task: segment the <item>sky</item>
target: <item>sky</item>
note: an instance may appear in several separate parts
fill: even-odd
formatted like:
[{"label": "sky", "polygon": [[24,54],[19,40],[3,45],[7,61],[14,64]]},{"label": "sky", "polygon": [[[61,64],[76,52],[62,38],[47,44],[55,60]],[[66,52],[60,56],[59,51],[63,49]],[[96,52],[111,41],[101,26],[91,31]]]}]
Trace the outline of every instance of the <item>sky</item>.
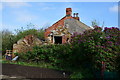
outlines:
[{"label": "sky", "polygon": [[22,27],[27,28],[27,24],[28,25],[31,23],[36,26],[33,27],[36,29],[44,28],[50,26],[59,20],[63,17],[65,16],[65,9],[70,7],[71,8],[73,13],[79,13],[80,21],[84,23],[89,26],[91,26],[91,21],[96,20],[99,22],[99,23],[101,27],[104,21],[104,27],[118,27],[118,2],[3,2],[1,3],[0,4],[0,13],[1,11],[2,15],[0,15],[0,25],[2,25],[2,29],[1,27],[0,30],[5,29],[9,29],[7,30],[14,31],[16,29],[20,29]]}]

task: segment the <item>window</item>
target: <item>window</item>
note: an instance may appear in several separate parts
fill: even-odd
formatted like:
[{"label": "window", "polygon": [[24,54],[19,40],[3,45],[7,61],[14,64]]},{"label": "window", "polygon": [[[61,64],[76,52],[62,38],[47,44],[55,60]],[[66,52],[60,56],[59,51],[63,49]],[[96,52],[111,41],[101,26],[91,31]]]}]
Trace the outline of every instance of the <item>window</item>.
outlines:
[{"label": "window", "polygon": [[58,44],[62,44],[62,36],[54,36],[54,37],[55,42],[53,43]]}]

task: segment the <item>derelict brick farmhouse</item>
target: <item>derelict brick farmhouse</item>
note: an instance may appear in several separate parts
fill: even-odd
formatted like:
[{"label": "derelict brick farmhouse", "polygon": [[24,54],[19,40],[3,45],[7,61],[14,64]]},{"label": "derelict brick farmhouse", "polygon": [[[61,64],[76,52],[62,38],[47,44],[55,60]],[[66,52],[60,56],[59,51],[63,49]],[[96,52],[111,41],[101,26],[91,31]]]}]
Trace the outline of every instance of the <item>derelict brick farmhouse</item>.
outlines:
[{"label": "derelict brick farmhouse", "polygon": [[45,41],[43,41],[39,39],[33,35],[31,34],[32,35],[28,35],[21,39],[16,42],[18,43],[13,44],[13,53],[19,52],[18,53],[22,52],[26,52],[32,50],[33,46],[36,45],[43,45],[47,43],[48,44],[61,44],[69,42],[71,38],[71,36],[74,32],[83,33],[83,31],[91,29],[90,27],[81,22],[79,16],[78,18],[78,13],[74,13],[72,18],[72,9],[70,8],[66,8],[66,13],[65,17],[64,17],[57,22],[55,23],[50,27],[48,27],[45,31],[45,35],[44,33],[45,39]]},{"label": "derelict brick farmhouse", "polygon": [[57,43],[61,44],[66,43],[70,40],[71,35],[75,32],[83,33],[84,30],[92,29],[90,27],[81,22],[79,16],[78,18],[78,13],[74,13],[72,17],[72,9],[70,8],[66,8],[66,13],[65,17],[64,17],[55,23],[50,27],[48,27],[45,31],[45,40],[50,43],[55,44],[59,44]]}]

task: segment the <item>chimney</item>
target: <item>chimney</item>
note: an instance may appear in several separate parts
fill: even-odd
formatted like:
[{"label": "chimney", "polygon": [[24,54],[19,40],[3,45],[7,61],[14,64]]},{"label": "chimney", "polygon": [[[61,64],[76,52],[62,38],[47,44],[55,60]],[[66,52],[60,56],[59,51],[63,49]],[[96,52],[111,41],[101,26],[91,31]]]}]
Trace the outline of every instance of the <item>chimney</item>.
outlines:
[{"label": "chimney", "polygon": [[66,8],[66,15],[67,17],[71,16],[72,12],[72,9],[70,8]]}]

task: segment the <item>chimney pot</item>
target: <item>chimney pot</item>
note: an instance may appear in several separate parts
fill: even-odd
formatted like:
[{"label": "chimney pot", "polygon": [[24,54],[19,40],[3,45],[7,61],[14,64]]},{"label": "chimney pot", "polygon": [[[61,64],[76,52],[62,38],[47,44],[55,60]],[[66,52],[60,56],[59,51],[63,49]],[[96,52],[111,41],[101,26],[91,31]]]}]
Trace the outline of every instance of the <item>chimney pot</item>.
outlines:
[{"label": "chimney pot", "polygon": [[74,17],[73,15],[74,18],[76,14],[74,13],[73,13]]},{"label": "chimney pot", "polygon": [[78,17],[78,13],[76,13],[76,17]]}]

